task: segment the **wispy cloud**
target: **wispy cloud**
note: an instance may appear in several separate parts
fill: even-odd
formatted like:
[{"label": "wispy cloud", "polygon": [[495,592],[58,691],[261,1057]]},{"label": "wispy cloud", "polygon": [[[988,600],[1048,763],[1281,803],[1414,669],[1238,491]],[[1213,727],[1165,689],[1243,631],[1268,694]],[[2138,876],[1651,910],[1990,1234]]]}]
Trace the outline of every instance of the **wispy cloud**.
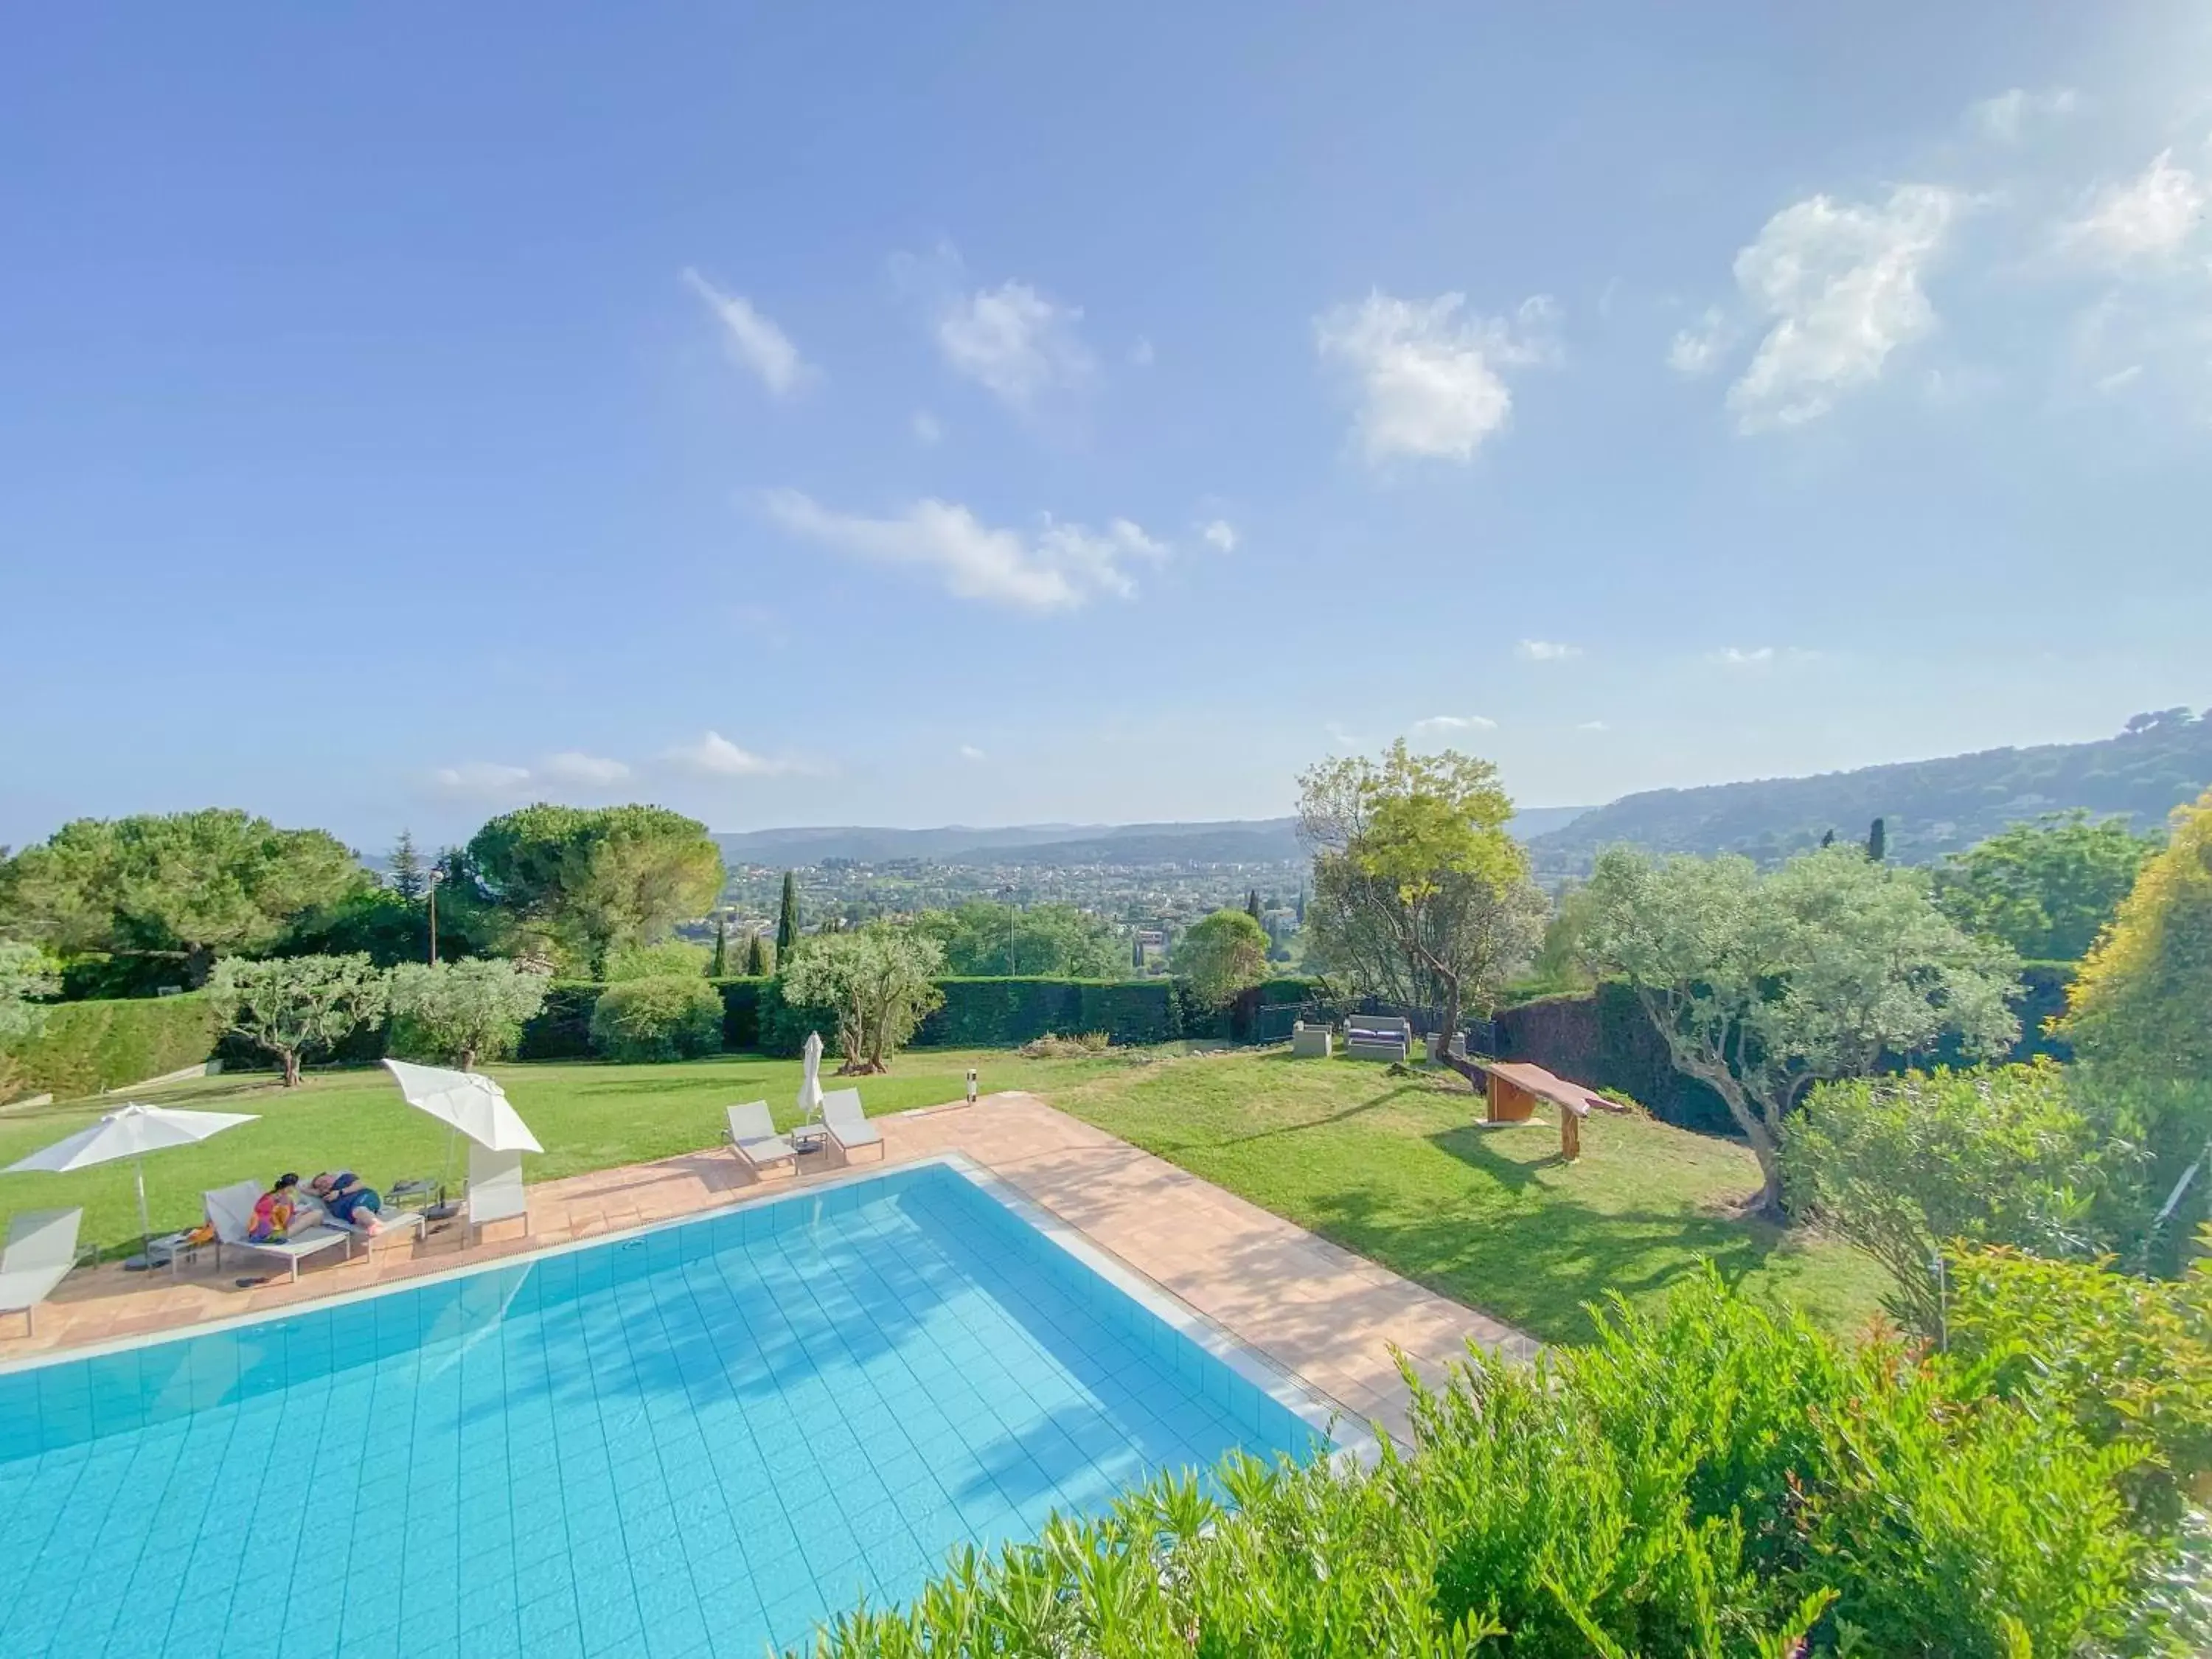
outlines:
[{"label": "wispy cloud", "polygon": [[1416,732],[1433,734],[1460,732],[1494,730],[1497,726],[1497,720],[1480,715],[1455,715],[1441,714],[1427,717],[1415,721],[1413,729]]},{"label": "wispy cloud", "polygon": [[2084,216],[2062,228],[2061,242],[2080,252],[2114,266],[2166,260],[2179,253],[2203,226],[2212,189],[2191,168],[2175,161],[2170,149],[2159,154],[2135,179],[2109,185],[2097,194]]},{"label": "wispy cloud", "polygon": [[753,374],[773,396],[782,398],[796,391],[817,372],[805,362],[789,337],[742,295],[723,292],[694,269],[686,267],[681,277],[720,321],[726,350],[733,361]]},{"label": "wispy cloud", "polygon": [[945,435],[943,425],[935,415],[927,410],[919,410],[911,416],[910,428],[916,441],[926,446],[935,446],[942,441]]},{"label": "wispy cloud", "polygon": [[529,786],[532,775],[529,769],[519,765],[484,761],[469,761],[437,769],[432,775],[432,781],[441,792],[462,799],[502,799],[520,793]]},{"label": "wispy cloud", "polygon": [[543,776],[550,781],[586,787],[610,788],[629,779],[632,769],[623,761],[568,750],[547,757],[540,769]]},{"label": "wispy cloud", "polygon": [[1208,545],[1224,553],[1234,551],[1239,544],[1240,538],[1235,527],[1225,520],[1214,519],[1203,525],[1200,530],[1200,537]]},{"label": "wispy cloud", "polygon": [[1032,532],[988,526],[964,506],[927,498],[890,517],[869,517],[832,511],[795,489],[770,491],[763,501],[772,520],[795,536],[864,559],[926,570],[957,597],[1039,611],[1073,610],[1103,594],[1129,598],[1137,589],[1131,565],[1164,561],[1171,550],[1130,520],[1116,519],[1100,530],[1047,519]]},{"label": "wispy cloud", "polygon": [[1055,301],[1024,282],[1009,281],[994,288],[977,289],[943,303],[934,323],[934,337],[944,360],[956,372],[978,383],[1018,412],[1027,412],[1048,390],[1081,387],[1095,372],[1095,362],[1077,332],[1083,310]]},{"label": "wispy cloud", "polygon": [[1340,306],[1315,319],[1316,346],[1322,360],[1349,374],[1359,396],[1354,428],[1362,451],[1370,465],[1407,457],[1468,462],[1485,441],[1506,428],[1513,400],[1502,371],[1551,361],[1558,353],[1552,337],[1557,317],[1556,304],[1545,295],[1529,299],[1510,319],[1468,316],[1465,295],[1452,292],[1425,301],[1402,299],[1377,291],[1357,304]]},{"label": "wispy cloud", "polygon": [[2062,87],[2034,92],[2016,87],[1969,106],[1965,119],[1969,128],[1982,137],[2002,143],[2017,143],[2025,137],[2031,125],[2041,120],[2064,117],[2075,112],[2081,102],[2075,88]]},{"label": "wispy cloud", "polygon": [[1607,722],[1601,720],[1594,720],[1578,723],[1576,728],[1577,731],[1594,733],[1601,733],[1611,730]]},{"label": "wispy cloud", "polygon": [[[1761,335],[1748,367],[1728,392],[1727,402],[1746,433],[1798,425],[1826,415],[1844,393],[1878,380],[1893,354],[1935,331],[1939,320],[1921,283],[1965,203],[1959,193],[1939,185],[1902,185],[1880,204],[1847,204],[1819,194],[1780,210],[1737,255],[1732,268],[1739,295]],[[1700,372],[1716,363],[1732,331],[1726,317],[1710,313],[1698,331],[1676,336],[1668,361],[1685,372]]]},{"label": "wispy cloud", "polygon": [[1522,639],[1516,646],[1516,655],[1523,660],[1537,662],[1551,662],[1565,660],[1579,657],[1583,653],[1580,647],[1566,643],[1531,639]]},{"label": "wispy cloud", "polygon": [[1805,664],[1818,661],[1821,653],[1818,651],[1796,647],[1782,647],[1764,645],[1754,647],[1728,646],[1706,653],[1703,660],[1723,668],[1739,670],[1757,670],[1784,664]]},{"label": "wispy cloud", "polygon": [[677,745],[664,752],[663,758],[678,768],[701,776],[711,778],[764,777],[784,775],[808,769],[797,762],[765,757],[742,747],[711,729],[692,741]]},{"label": "wispy cloud", "polygon": [[1695,327],[1677,331],[1670,346],[1668,360],[1670,368],[1685,375],[1699,376],[1715,370],[1736,342],[1737,332],[1719,307],[1707,308]]},{"label": "wispy cloud", "polygon": [[986,751],[978,746],[969,744],[963,744],[958,746],[957,754],[963,760],[973,763],[984,761],[987,757]]}]

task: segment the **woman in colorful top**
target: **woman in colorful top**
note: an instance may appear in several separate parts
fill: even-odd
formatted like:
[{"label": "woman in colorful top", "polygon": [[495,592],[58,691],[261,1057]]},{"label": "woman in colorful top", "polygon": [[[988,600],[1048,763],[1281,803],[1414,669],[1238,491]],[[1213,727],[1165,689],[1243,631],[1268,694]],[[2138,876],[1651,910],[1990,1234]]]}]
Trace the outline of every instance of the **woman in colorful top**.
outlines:
[{"label": "woman in colorful top", "polygon": [[330,1217],[340,1224],[372,1235],[381,1231],[380,1193],[362,1183],[353,1171],[320,1173],[310,1183],[310,1188]]},{"label": "woman in colorful top", "polygon": [[262,1194],[256,1202],[247,1234],[249,1243],[284,1242],[298,1208],[296,1190],[300,1178],[296,1173],[287,1173],[279,1176],[272,1189]]}]

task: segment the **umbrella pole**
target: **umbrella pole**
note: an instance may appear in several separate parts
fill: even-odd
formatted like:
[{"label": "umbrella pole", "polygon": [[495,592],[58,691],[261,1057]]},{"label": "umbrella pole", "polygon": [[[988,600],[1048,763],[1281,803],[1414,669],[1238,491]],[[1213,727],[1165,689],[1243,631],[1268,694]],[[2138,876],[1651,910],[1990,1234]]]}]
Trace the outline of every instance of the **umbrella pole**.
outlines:
[{"label": "umbrella pole", "polygon": [[150,1219],[143,1179],[143,1163],[142,1157],[134,1158],[134,1182],[142,1224],[142,1248],[138,1262],[143,1269],[150,1271],[153,1266],[150,1256]]}]

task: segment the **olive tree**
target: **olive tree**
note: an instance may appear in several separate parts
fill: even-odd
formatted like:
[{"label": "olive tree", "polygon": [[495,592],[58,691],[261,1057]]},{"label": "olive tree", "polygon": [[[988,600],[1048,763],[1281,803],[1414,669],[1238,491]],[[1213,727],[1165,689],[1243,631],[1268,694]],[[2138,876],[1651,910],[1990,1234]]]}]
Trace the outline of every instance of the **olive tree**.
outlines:
[{"label": "olive tree", "polygon": [[224,1013],[231,1030],[274,1056],[281,1065],[283,1087],[297,1086],[305,1058],[331,1050],[357,1029],[382,1019],[388,1003],[389,977],[365,954],[247,960],[230,957],[218,963],[208,986],[211,999]]},{"label": "olive tree", "polygon": [[392,970],[389,1008],[394,1023],[393,1048],[399,1052],[451,1063],[467,1072],[482,1058],[501,1058],[513,1052],[525,1023],[542,1011],[546,994],[547,975],[504,958],[483,957],[429,965],[409,963]]},{"label": "olive tree", "polygon": [[1380,759],[1338,759],[1312,769],[1300,778],[1299,831],[1314,856],[1314,892],[1307,910],[1310,957],[1370,995],[1407,1004],[1440,1003],[1445,1032],[1454,1031],[1470,1006],[1487,1013],[1507,975],[1528,959],[1540,938],[1547,906],[1528,879],[1526,856],[1504,828],[1513,811],[1492,763],[1452,751],[1416,757],[1401,739]]},{"label": "olive tree", "polygon": [[910,1039],[924,1017],[943,1004],[943,994],[933,981],[943,969],[943,952],[936,942],[913,929],[876,921],[857,929],[805,938],[782,970],[783,994],[788,1004],[830,1008],[836,1019],[842,1075],[872,1074],[887,1071],[889,1057]]},{"label": "olive tree", "polygon": [[1999,946],[1967,937],[1934,905],[1922,873],[1869,860],[1856,846],[1804,854],[1768,875],[1741,857],[1654,859],[1619,846],[1601,854],[1590,879],[1583,951],[1593,972],[1626,982],[1649,1016],[1678,1070],[1708,1085],[1719,1096],[1757,1158],[1764,1177],[1757,1207],[1781,1215],[1783,1121],[1807,1087],[1822,1079],[1872,1074],[1887,1056],[1924,1055],[1948,1036],[1969,1057],[2002,1052],[2019,1035],[2008,1003],[2018,992],[2014,960]]}]

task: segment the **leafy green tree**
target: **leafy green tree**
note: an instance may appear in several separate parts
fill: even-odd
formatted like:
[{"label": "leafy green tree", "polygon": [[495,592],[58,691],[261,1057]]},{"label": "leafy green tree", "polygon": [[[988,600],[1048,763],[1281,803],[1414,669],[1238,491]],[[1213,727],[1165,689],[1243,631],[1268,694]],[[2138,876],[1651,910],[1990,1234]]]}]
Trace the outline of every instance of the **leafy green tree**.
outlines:
[{"label": "leafy green tree", "polygon": [[410,902],[421,900],[428,880],[423,863],[409,830],[402,830],[389,858],[389,889],[400,898]]},{"label": "leafy green tree", "polygon": [[61,982],[41,950],[27,944],[0,940],[0,1103],[4,1103],[17,1085],[18,1072],[10,1054],[37,1036],[44,1026],[45,1011],[37,1000],[58,994]]},{"label": "leafy green tree", "polygon": [[597,975],[611,951],[623,945],[653,943],[665,937],[677,921],[705,913],[720,893],[724,877],[720,851],[701,823],[665,808],[635,805],[588,810],[540,804],[490,820],[471,841],[463,862],[477,902],[495,910],[500,940],[514,954],[544,952],[568,969]]},{"label": "leafy green tree", "polygon": [[1468,1006],[1487,1010],[1507,976],[1534,948],[1543,920],[1544,901],[1528,881],[1526,856],[1504,828],[1513,811],[1492,763],[1449,750],[1435,756],[1413,756],[1401,738],[1377,762],[1358,757],[1326,763],[1300,777],[1300,836],[1314,853],[1311,958],[1350,976],[1362,991],[1413,1004],[1440,1003],[1444,1030],[1456,1032]]},{"label": "leafy green tree", "polygon": [[767,977],[775,972],[772,948],[764,936],[757,930],[750,934],[744,957],[744,973],[749,977]]},{"label": "leafy green tree", "polygon": [[1193,924],[1176,943],[1173,964],[1202,1006],[1216,1008],[1227,1006],[1241,992],[1261,982],[1267,976],[1267,938],[1260,922],[1243,909],[1222,908]]},{"label": "leafy green tree", "polygon": [[712,957],[707,948],[686,940],[672,939],[651,945],[627,945],[611,951],[605,958],[600,975],[604,982],[612,983],[651,977],[690,976],[707,977]]},{"label": "leafy green tree", "polygon": [[665,1061],[696,1058],[720,1051],[726,1012],[719,992],[701,975],[643,977],[611,985],[598,997],[589,1026],[592,1049],[606,1059],[621,1062]]},{"label": "leafy green tree", "polygon": [[1764,1178],[1759,1207],[1781,1216],[1783,1121],[1805,1089],[1819,1080],[1871,1075],[1887,1055],[1923,1055],[1948,1036],[1971,1058],[2000,1053],[2016,1038],[2014,963],[2002,949],[1967,937],[1935,907],[1921,872],[1867,860],[1862,848],[1841,847],[1802,854],[1764,877],[1747,859],[1677,856],[1656,861],[1629,848],[1611,848],[1600,855],[1589,885],[1592,908],[1583,951],[1593,972],[1629,983],[1680,1071],[1707,1084],[1723,1101],[1758,1158]]},{"label": "leafy green tree", "polygon": [[2159,838],[2135,834],[2124,817],[2092,823],[2086,812],[2075,811],[2014,826],[1946,860],[1936,876],[1936,896],[1946,913],[1969,932],[1997,940],[2028,960],[2076,962],[2087,954],[2130,890],[2145,860],[2159,849]]},{"label": "leafy green tree", "polygon": [[1070,905],[1054,903],[1036,905],[1020,913],[1018,927],[1011,927],[1006,907],[972,899],[951,910],[928,911],[915,919],[915,926],[941,945],[948,973],[963,975],[995,975],[1011,972],[1053,977],[1113,979],[1123,974],[1122,950],[1109,923]]},{"label": "leafy green tree", "polygon": [[782,880],[775,945],[775,958],[780,963],[789,960],[801,934],[801,918],[799,899],[795,872],[786,870]]},{"label": "leafy green tree", "polygon": [[878,921],[853,930],[810,938],[781,968],[786,1001],[794,1006],[823,1007],[835,1011],[842,1075],[872,1074],[887,1071],[890,1058],[909,1040],[923,1018],[944,1002],[934,980],[944,969],[944,954],[936,941],[915,928]]},{"label": "leafy green tree", "polygon": [[201,984],[218,956],[258,953],[275,947],[295,921],[319,907],[333,905],[370,885],[372,879],[343,844],[322,830],[286,830],[239,810],[211,809],[173,814],[72,821],[41,844],[16,854],[0,878],[0,915],[61,957],[97,953],[174,961],[189,984]]},{"label": "leafy green tree", "polygon": [[1888,1305],[1901,1322],[1941,1341],[1946,1332],[1945,1259],[1958,1243],[2014,1245],[2049,1255],[2089,1254],[2094,1246],[2086,1227],[2097,1173],[2095,1134],[2071,1099],[2065,1072],[2047,1060],[2038,1064],[1828,1082],[1814,1086],[1785,1128],[1783,1163],[1793,1213],[1820,1222],[1881,1262],[1896,1284]]},{"label": "leafy green tree", "polygon": [[230,1029],[276,1058],[281,1066],[284,1088],[298,1085],[304,1060],[331,1049],[358,1029],[381,1020],[388,1003],[388,977],[365,955],[286,957],[257,961],[231,957],[218,963],[207,987],[212,1001],[225,1011]]},{"label": "leafy green tree", "polygon": [[502,958],[482,957],[435,964],[406,963],[392,971],[389,1002],[393,1025],[392,1048],[400,1054],[453,1064],[467,1072],[480,1060],[504,1058],[514,1052],[525,1024],[542,1010],[547,992],[547,976]]}]

